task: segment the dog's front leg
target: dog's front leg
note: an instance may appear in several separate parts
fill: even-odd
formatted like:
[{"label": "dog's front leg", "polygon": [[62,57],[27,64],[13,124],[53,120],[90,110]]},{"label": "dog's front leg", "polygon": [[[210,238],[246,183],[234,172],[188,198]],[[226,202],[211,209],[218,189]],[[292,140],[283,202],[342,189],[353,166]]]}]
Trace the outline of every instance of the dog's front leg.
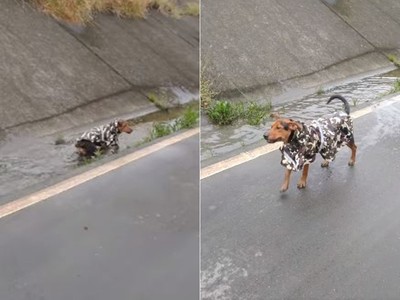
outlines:
[{"label": "dog's front leg", "polygon": [[304,165],[302,175],[297,185],[298,188],[301,189],[306,187],[306,183],[308,175],[309,168],[309,164],[305,164],[307,165]]},{"label": "dog's front leg", "polygon": [[290,177],[292,171],[288,169],[286,169],[285,172],[285,176],[284,181],[281,187],[280,192],[284,192],[288,189],[289,185]]}]

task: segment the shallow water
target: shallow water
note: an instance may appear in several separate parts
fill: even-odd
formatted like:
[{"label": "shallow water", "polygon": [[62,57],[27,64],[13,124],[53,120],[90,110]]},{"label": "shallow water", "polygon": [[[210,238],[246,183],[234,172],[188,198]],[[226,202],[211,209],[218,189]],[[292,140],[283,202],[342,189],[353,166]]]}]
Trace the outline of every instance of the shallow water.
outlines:
[{"label": "shallow water", "polygon": [[[337,100],[332,101],[328,106],[326,103],[327,99],[334,94],[340,94],[346,98],[349,102],[351,111],[355,111],[378,101],[393,88],[393,84],[397,79],[398,73],[393,72],[377,76],[373,76],[349,83],[337,86],[325,91],[321,94],[314,93],[292,102],[281,106],[274,106],[273,111],[285,116],[301,121],[308,121],[324,115],[330,114],[336,110],[342,109],[342,103]],[[243,150],[252,145],[263,142],[263,134],[271,123],[270,119],[260,126],[251,126],[246,124],[240,123],[230,126],[216,126],[209,123],[206,116],[202,114],[201,141],[201,160],[213,159],[227,154],[231,152]]]},{"label": "shallow water", "polygon": [[[60,135],[54,135],[44,136],[39,138],[14,136],[3,134],[0,138],[0,204],[13,199],[9,199],[14,192],[23,190],[29,188],[34,185],[50,180],[58,176],[63,176],[81,166],[74,145],[76,138],[80,136],[84,129],[75,129]],[[129,149],[133,149],[138,147],[138,143],[148,136],[154,122],[172,121],[182,114],[183,110],[188,106],[169,109],[168,112],[161,112],[155,113],[138,120],[131,120],[133,131],[131,134],[121,134],[119,138],[120,152]],[[56,140],[61,138],[65,141],[59,145],[55,145]],[[113,154],[107,154],[104,156],[109,156]]]}]

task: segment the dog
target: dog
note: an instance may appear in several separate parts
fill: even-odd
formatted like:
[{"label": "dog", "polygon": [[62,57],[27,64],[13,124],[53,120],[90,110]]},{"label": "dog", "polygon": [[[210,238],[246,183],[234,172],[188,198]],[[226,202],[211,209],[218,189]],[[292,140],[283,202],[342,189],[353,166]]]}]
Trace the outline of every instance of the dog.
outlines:
[{"label": "dog", "polygon": [[129,125],[127,121],[123,120],[116,120],[108,124],[93,128],[88,131],[84,132],[77,140],[75,144],[78,154],[82,158],[91,158],[95,156],[97,152],[103,153],[110,149],[112,154],[119,150],[118,137],[122,132],[130,134],[133,130]]},{"label": "dog", "polygon": [[351,149],[351,156],[348,165],[354,166],[356,159],[356,155],[357,147],[354,140],[353,121],[350,115],[350,108],[346,99],[340,95],[334,95],[329,98],[327,105],[334,99],[340,99],[344,104],[344,112],[337,112],[332,116],[328,118],[321,118],[314,120],[308,125],[304,123],[274,115],[275,121],[268,132],[264,133],[263,137],[268,143],[283,142],[283,145],[279,148],[282,154],[281,165],[286,167],[284,181],[281,187],[280,191],[285,192],[289,186],[290,176],[292,171],[296,171],[303,170],[302,175],[297,185],[299,189],[305,188],[308,176],[309,166],[315,159],[318,152],[324,160],[321,166],[328,167],[330,162],[334,160],[337,152],[346,145]]}]

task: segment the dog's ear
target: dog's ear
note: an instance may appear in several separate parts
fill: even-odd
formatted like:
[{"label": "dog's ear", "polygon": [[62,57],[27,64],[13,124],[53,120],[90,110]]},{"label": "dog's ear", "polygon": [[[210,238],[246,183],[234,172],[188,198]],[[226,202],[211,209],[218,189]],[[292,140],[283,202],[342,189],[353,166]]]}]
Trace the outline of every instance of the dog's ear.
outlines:
[{"label": "dog's ear", "polygon": [[117,120],[117,126],[120,127],[124,127],[128,125],[127,121],[123,120],[119,119],[121,120]]},{"label": "dog's ear", "polygon": [[271,113],[270,116],[272,118],[275,120],[277,120],[281,118],[281,116],[277,113]]},{"label": "dog's ear", "polygon": [[289,128],[291,131],[302,130],[302,125],[296,122],[291,119],[289,119],[291,120],[287,123]]}]

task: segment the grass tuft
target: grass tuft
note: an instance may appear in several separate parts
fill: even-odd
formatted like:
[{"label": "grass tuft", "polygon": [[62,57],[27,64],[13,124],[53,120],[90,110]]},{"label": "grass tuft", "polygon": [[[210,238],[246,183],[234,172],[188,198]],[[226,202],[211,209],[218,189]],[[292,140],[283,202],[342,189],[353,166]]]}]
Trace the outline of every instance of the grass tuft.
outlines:
[{"label": "grass tuft", "polygon": [[175,0],[31,0],[39,9],[57,19],[73,23],[83,24],[92,21],[96,13],[112,13],[120,17],[135,18],[144,18],[150,9],[156,9],[162,12],[175,16],[179,16],[180,7],[178,8]]},{"label": "grass tuft", "polygon": [[219,125],[229,125],[236,121],[242,116],[244,111],[243,108],[244,107],[242,103],[235,103],[229,102],[225,100],[220,100],[213,102],[207,110],[207,114],[212,123]]},{"label": "grass tuft", "polygon": [[199,111],[190,107],[185,110],[183,114],[173,122],[155,122],[152,127],[149,135],[134,145],[137,146],[153,141],[153,140],[173,133],[183,129],[187,129],[192,128],[198,125]]},{"label": "grass tuft", "polygon": [[390,94],[396,93],[400,92],[400,80],[398,79],[394,82],[393,87],[390,92]]},{"label": "grass tuft", "polygon": [[247,124],[254,126],[257,126],[261,124],[267,117],[270,113],[272,106],[271,101],[266,104],[262,105],[255,102],[250,102],[248,106],[246,108],[244,115],[244,120],[245,118]]},{"label": "grass tuft", "polygon": [[206,111],[209,118],[212,123],[218,125],[230,125],[236,121],[242,119],[248,124],[254,126],[258,126],[266,119],[270,112],[272,108],[271,102],[264,104],[259,104],[255,102],[251,102],[247,104],[240,102],[234,103],[226,101],[222,101],[218,100],[218,101],[213,102],[211,106]]},{"label": "grass tuft", "polygon": [[175,131],[182,129],[187,129],[195,127],[197,125],[198,125],[199,112],[196,110],[191,109],[193,108],[188,108],[183,114],[182,116],[175,121]]},{"label": "grass tuft", "polygon": [[182,9],[180,14],[182,15],[195,16],[199,16],[200,12],[200,10],[199,3],[193,2],[189,3],[187,3]]},{"label": "grass tuft", "polygon": [[152,140],[158,138],[171,134],[173,132],[173,128],[170,124],[166,123],[159,123],[157,122],[153,124],[153,127],[150,135]]},{"label": "grass tuft", "polygon": [[396,67],[400,67],[400,62],[397,57],[396,55],[392,54],[388,54],[387,57]]},{"label": "grass tuft", "polygon": [[155,93],[151,92],[147,94],[147,96],[148,100],[153,103],[156,107],[163,111],[167,111],[168,109],[168,108],[165,104]]}]

